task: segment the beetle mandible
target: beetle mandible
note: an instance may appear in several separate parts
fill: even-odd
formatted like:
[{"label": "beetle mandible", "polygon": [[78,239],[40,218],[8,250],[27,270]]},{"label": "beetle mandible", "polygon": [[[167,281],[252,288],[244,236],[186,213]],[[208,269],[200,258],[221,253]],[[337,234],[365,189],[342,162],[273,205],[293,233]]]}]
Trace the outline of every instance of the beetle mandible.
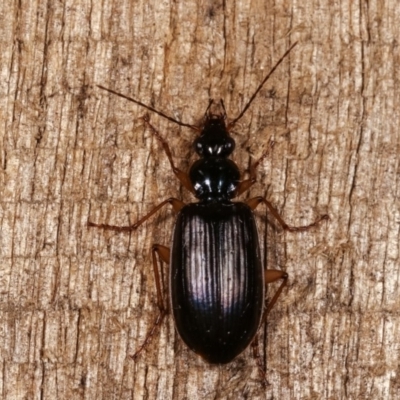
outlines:
[{"label": "beetle mandible", "polygon": [[[256,181],[256,169],[268,152],[250,166],[248,178],[241,181],[239,167],[229,158],[235,147],[235,142],[228,132],[240,120],[270,76],[294,47],[297,42],[288,49],[262,81],[241,112],[234,120],[227,124],[225,107],[221,99],[223,113],[215,114],[210,111],[211,99],[201,127],[183,123],[139,101],[99,85],[102,89],[133,102],[181,126],[188,127],[200,133],[194,141],[194,148],[199,157],[187,173],[175,167],[168,143],[150,123],[146,116],[144,120],[162,145],[174,173],[183,186],[197,198],[199,202],[187,204],[176,198],[170,198],[162,202],[134,224],[124,227],[88,222],[88,226],[121,232],[130,232],[135,230],[164,206],[168,204],[178,213],[172,240],[172,249],[156,244],[152,246],[152,260],[155,278],[159,314],[152,328],[148,333],[143,343],[132,357],[136,357],[148,343],[167,314],[169,308],[165,298],[160,277],[161,261],[169,265],[169,303],[179,335],[191,350],[198,354],[209,363],[220,364],[229,363],[255,341],[258,329],[277,300],[288,280],[288,273],[273,269],[264,270],[261,261],[258,234],[253,211],[261,202],[265,205],[284,230],[293,232],[304,231],[329,218],[325,214],[309,225],[297,227],[287,225],[277,211],[268,200],[260,196],[241,202],[232,202],[232,199],[247,191]],[[269,303],[265,306],[265,285],[280,280],[281,284]]]}]

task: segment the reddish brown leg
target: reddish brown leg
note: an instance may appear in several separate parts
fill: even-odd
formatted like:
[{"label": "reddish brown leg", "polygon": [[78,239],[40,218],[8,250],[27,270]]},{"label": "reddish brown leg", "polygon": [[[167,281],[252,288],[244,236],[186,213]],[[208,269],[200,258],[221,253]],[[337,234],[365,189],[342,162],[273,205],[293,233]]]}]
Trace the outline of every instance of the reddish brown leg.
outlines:
[{"label": "reddish brown leg", "polygon": [[267,379],[266,374],[266,370],[265,366],[262,361],[261,358],[259,351],[258,338],[258,333],[251,344],[253,353],[253,357],[256,361],[258,371],[263,383],[262,383],[264,387],[265,387],[270,385]]},{"label": "reddish brown leg", "polygon": [[256,170],[259,165],[268,154],[273,147],[275,143],[271,140],[269,143],[269,147],[256,162],[250,166],[249,174],[249,178],[245,180],[240,182],[238,187],[237,189],[236,196],[238,196],[248,190],[256,181]]},{"label": "reddish brown leg", "polygon": [[119,226],[104,224],[98,224],[88,221],[87,224],[88,227],[93,227],[120,232],[128,232],[132,231],[136,229],[165,205],[168,204],[172,205],[174,211],[178,212],[184,207],[184,203],[178,199],[174,198],[169,198],[158,205],[151,211],[135,223],[135,224],[127,226]]},{"label": "reddish brown leg", "polygon": [[279,270],[266,270],[265,273],[265,283],[267,284],[272,283],[276,281],[281,279],[282,281],[281,285],[280,286],[269,303],[268,304],[264,313],[264,321],[273,307],[280,295],[284,287],[286,286],[288,278],[288,274],[286,272]]},{"label": "reddish brown leg", "polygon": [[[152,246],[152,258],[157,294],[157,305],[159,309],[159,313],[152,327],[148,333],[143,343],[131,357],[135,360],[142,350],[148,345],[167,314],[167,308],[164,301],[161,274],[160,270],[162,262],[169,263],[170,250],[164,246],[156,244]],[[186,205],[181,201],[175,198],[171,198],[162,202],[151,211],[133,225],[125,226],[125,227],[103,224],[96,224],[89,221],[87,223],[88,227],[95,227],[108,230],[112,230],[120,232],[126,231],[130,232],[136,229],[160,209],[167,204],[171,204],[176,212],[178,212]],[[160,262],[156,259],[158,254]]]},{"label": "reddish brown leg", "polygon": [[324,215],[320,217],[314,222],[308,225],[299,227],[289,226],[282,218],[277,211],[268,200],[260,196],[253,198],[246,201],[246,204],[253,210],[261,203],[265,204],[271,213],[277,220],[284,230],[292,232],[296,232],[305,231],[315,226],[324,220],[329,220],[329,215]]},{"label": "reddish brown leg", "polygon": [[[276,302],[287,283],[288,277],[288,273],[278,270],[266,270],[265,277],[265,283],[268,284],[276,281],[280,279],[283,280],[280,286],[270,302],[269,303],[264,313],[263,320],[264,321]],[[257,334],[252,343],[253,355],[256,361],[259,372],[263,381],[264,386],[270,385],[266,377],[266,369],[263,363],[259,354],[258,340],[258,336]]]},{"label": "reddish brown leg", "polygon": [[[140,346],[131,357],[132,359],[136,360],[139,355],[148,345],[157,331],[164,319],[168,312],[168,310],[164,300],[163,292],[163,288],[160,269],[162,262],[169,264],[170,254],[170,249],[162,245],[154,244],[152,247],[152,257],[153,267],[156,285],[157,295],[157,305],[159,309],[159,313],[156,319],[151,328],[147,334],[143,342]],[[157,254],[159,259],[157,261]]]},{"label": "reddish brown leg", "polygon": [[184,187],[194,194],[195,192],[191,182],[187,173],[184,172],[176,167],[175,167],[170,149],[167,142],[165,140],[150,122],[147,116],[143,117],[143,119],[147,124],[150,128],[152,132],[161,143],[170,163],[171,166],[174,173],[177,177]]}]

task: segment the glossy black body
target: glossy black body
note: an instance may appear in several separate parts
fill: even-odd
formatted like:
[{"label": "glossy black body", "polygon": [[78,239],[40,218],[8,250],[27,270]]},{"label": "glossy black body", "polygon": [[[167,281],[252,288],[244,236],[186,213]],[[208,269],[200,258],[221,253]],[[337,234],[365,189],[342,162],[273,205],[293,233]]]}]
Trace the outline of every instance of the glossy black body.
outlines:
[{"label": "glossy black body", "polygon": [[261,264],[257,230],[252,212],[245,203],[220,202],[200,203],[186,205],[179,213],[174,232],[170,268],[171,305],[177,331],[189,348],[211,363],[227,363],[231,361],[247,347],[254,338],[261,321],[264,301],[264,288],[263,269]]},{"label": "glossy black body", "polygon": [[194,163],[189,172],[189,177],[196,196],[201,202],[186,205],[179,212],[174,231],[170,263],[170,288],[171,306],[178,333],[191,350],[197,353],[210,363],[228,363],[244,350],[254,338],[261,321],[264,302],[264,287],[263,268],[261,264],[257,229],[252,211],[245,203],[231,203],[231,198],[235,197],[240,180],[240,175],[237,165],[228,157],[234,149],[235,143],[228,133],[223,116],[217,115],[207,115],[206,121],[200,136],[194,142],[195,149],[201,158]]},{"label": "glossy black body", "polygon": [[[267,80],[296,44],[295,42],[277,62],[258,87],[238,116],[227,125],[225,108],[222,99],[220,103],[223,112],[216,114],[209,111],[214,101],[210,101],[202,128],[187,124],[173,118],[139,101],[99,85],[102,89],[133,102],[180,126],[188,127],[201,134],[194,140],[194,148],[199,157],[187,173],[175,167],[168,143],[150,123],[147,116],[143,118],[162,145],[175,175],[186,189],[195,195],[199,202],[186,205],[176,198],[170,198],[162,202],[134,224],[124,227],[88,222],[88,226],[117,231],[134,231],[162,207],[169,204],[178,212],[171,249],[157,244],[152,246],[153,265],[157,291],[157,301],[160,313],[143,344],[133,356],[134,359],[149,343],[156,329],[168,312],[164,299],[160,267],[160,262],[170,263],[170,285],[168,295],[177,330],[188,347],[211,363],[228,363],[243,351],[254,339],[263,317],[265,296],[264,285],[279,280],[283,281],[265,310],[268,314],[287,282],[287,273],[277,270],[264,270],[261,264],[258,234],[252,210],[261,202],[266,205],[285,230],[302,231],[316,225],[320,220],[329,218],[325,216],[312,224],[302,227],[291,227],[286,224],[268,201],[260,196],[250,199],[246,203],[232,202],[232,199],[248,190],[256,180],[255,171],[266,153],[256,162],[251,165],[248,178],[241,181],[239,169],[229,157],[235,149],[235,142],[229,132],[243,116]],[[254,354],[258,351],[255,345]]]}]

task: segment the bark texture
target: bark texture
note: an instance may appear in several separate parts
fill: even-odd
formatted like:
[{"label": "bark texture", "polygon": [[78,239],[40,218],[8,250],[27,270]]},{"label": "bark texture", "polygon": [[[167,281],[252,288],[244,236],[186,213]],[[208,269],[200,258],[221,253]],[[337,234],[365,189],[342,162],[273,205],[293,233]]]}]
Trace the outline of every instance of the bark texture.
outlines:
[{"label": "bark texture", "polygon": [[[398,30],[400,25],[399,1],[308,1],[282,0],[224,1],[43,1],[34,2],[3,0],[0,5],[0,225],[0,398],[14,399],[400,399],[399,355],[400,321],[399,203],[400,99]],[[194,200],[174,178],[166,156],[153,134],[140,119],[147,111],[95,87],[99,83],[134,97],[188,123],[199,123],[210,98],[223,98],[229,117],[236,117],[269,69],[295,40],[300,42],[278,69],[233,132],[238,146],[233,158],[244,169],[266,149],[271,138],[275,148],[258,169],[258,183],[242,198],[265,195],[275,204],[290,225],[303,225],[328,212],[331,221],[302,234],[282,233],[269,224],[264,209],[257,210],[262,246],[270,268],[282,268],[290,274],[290,283],[260,333],[260,351],[271,386],[263,390],[250,348],[229,366],[209,366],[189,351],[177,336],[170,317],[137,362],[128,357],[139,347],[157,315],[156,294],[150,254],[152,242],[169,246],[174,215],[166,208],[132,235],[86,228],[87,221],[126,225],[171,195],[189,202]],[[186,170],[195,158],[191,149],[194,133],[152,114],[151,121],[170,144],[177,166]]]}]

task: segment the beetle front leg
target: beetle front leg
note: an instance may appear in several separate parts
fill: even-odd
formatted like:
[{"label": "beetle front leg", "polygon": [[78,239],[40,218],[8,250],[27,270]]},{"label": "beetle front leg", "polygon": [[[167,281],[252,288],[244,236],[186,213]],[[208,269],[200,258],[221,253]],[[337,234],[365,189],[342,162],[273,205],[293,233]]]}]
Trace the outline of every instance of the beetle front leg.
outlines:
[{"label": "beetle front leg", "polygon": [[240,182],[237,189],[236,193],[236,197],[248,190],[256,181],[256,171],[258,166],[269,153],[270,151],[273,147],[275,143],[271,140],[270,140],[268,149],[262,154],[262,155],[255,163],[251,164],[249,172],[249,178]]},{"label": "beetle front leg", "polygon": [[188,175],[188,174],[177,168],[174,164],[171,151],[166,141],[149,121],[148,117],[146,116],[142,118],[150,128],[153,133],[160,142],[161,143],[171,165],[173,172],[185,188],[191,192],[191,193],[195,194],[193,186]]},{"label": "beetle front leg", "polygon": [[[162,245],[154,244],[152,247],[152,261],[157,293],[157,305],[159,309],[159,313],[156,319],[151,328],[147,334],[143,342],[133,355],[129,356],[135,361],[139,355],[148,345],[151,341],[157,330],[163,321],[168,312],[167,306],[165,303],[163,293],[165,292],[163,289],[163,281],[161,278],[161,271],[160,271],[162,262],[169,264],[170,256],[170,249]],[[159,261],[156,259],[158,254]]]},{"label": "beetle front leg", "polygon": [[253,198],[246,201],[246,203],[253,211],[259,204],[264,203],[271,213],[277,220],[284,230],[292,232],[300,232],[308,230],[313,227],[314,227],[324,220],[329,220],[329,216],[325,214],[312,223],[308,225],[297,227],[288,225],[282,218],[276,209],[272,205],[269,201],[259,195],[258,197]]},{"label": "beetle front leg", "polygon": [[94,227],[107,230],[111,230],[119,232],[128,232],[133,231],[136,229],[165,205],[168,204],[172,205],[175,212],[179,212],[186,204],[178,199],[174,198],[169,198],[158,205],[152,210],[147,214],[135,223],[131,225],[127,226],[119,226],[104,224],[97,224],[90,221],[86,222],[88,227]]}]

